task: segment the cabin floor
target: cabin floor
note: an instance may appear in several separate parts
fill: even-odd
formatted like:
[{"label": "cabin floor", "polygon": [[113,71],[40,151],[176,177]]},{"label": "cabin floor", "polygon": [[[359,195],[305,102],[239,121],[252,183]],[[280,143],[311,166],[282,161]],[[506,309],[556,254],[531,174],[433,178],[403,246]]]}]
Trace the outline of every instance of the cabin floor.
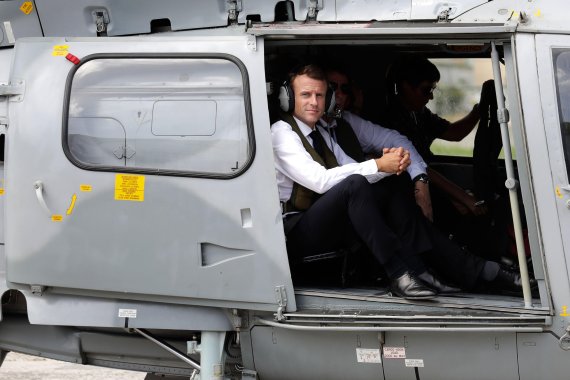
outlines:
[{"label": "cabin floor", "polygon": [[355,324],[410,325],[417,324],[426,325],[453,325],[472,326],[476,325],[493,326],[537,326],[546,324],[550,314],[547,308],[542,307],[538,298],[533,299],[532,308],[525,308],[523,298],[503,295],[470,293],[464,292],[451,295],[441,295],[431,300],[408,300],[392,295],[387,287],[357,287],[344,288],[343,287],[297,287],[295,293],[298,312],[284,315],[290,322]]}]

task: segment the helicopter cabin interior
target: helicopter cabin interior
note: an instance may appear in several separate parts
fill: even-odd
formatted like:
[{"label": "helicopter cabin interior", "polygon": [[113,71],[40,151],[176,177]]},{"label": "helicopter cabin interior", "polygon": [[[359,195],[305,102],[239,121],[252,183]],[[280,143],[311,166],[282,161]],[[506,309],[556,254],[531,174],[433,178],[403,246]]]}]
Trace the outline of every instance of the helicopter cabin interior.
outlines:
[{"label": "helicopter cabin interior", "polygon": [[[303,64],[314,63],[325,69],[339,70],[347,75],[350,81],[351,111],[381,126],[384,114],[391,112],[386,101],[388,88],[386,78],[395,59],[404,54],[422,55],[438,67],[441,77],[431,101],[427,106],[431,111],[452,122],[461,119],[481,100],[483,83],[494,78],[491,56],[491,45],[488,38],[452,41],[432,39],[422,41],[392,37],[337,39],[326,38],[306,40],[301,37],[294,39],[265,39],[265,60],[269,110],[272,123],[280,119],[278,88],[288,77],[289,70]],[[504,267],[518,271],[515,240],[508,192],[505,186],[506,175],[503,149],[493,164],[494,174],[484,179],[474,173],[473,151],[477,126],[473,131],[460,142],[450,142],[436,139],[430,148],[435,157],[430,166],[469,192],[473,192],[479,180],[491,181],[495,199],[485,216],[464,215],[434,204],[434,212],[439,229],[456,244],[476,255],[498,262]],[[372,301],[387,303],[383,308],[401,312],[409,309],[401,304],[419,304],[390,296],[389,282],[362,245],[357,243],[337,252],[317,253],[299,262],[291,262],[291,269],[296,292],[297,307],[304,309],[330,307],[336,298],[345,305],[350,300],[356,304]],[[518,195],[529,271],[532,278],[536,278],[540,288],[533,290],[533,313],[545,316],[548,309],[542,264],[532,206],[524,145],[524,132],[519,125],[509,124],[511,152],[521,190]],[[522,294],[480,288],[472,291],[438,297],[436,302],[420,302],[422,310],[435,312],[447,309],[460,314],[464,313],[523,312]],[[507,39],[504,45],[498,45],[506,106],[514,113],[518,108],[515,78],[510,44]],[[493,128],[499,130],[498,122]]]}]

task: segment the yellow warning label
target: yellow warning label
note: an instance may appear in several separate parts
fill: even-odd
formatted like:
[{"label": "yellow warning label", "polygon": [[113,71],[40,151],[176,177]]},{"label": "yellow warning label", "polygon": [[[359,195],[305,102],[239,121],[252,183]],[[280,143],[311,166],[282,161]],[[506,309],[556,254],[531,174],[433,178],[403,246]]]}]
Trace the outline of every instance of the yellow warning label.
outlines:
[{"label": "yellow warning label", "polygon": [[73,211],[77,198],[77,195],[75,194],[73,194],[71,202],[69,208],[68,208],[66,213],[67,215],[71,215]]},{"label": "yellow warning label", "polygon": [[32,12],[33,8],[33,3],[30,1],[26,1],[21,5],[19,9],[25,14],[28,15]]},{"label": "yellow warning label", "polygon": [[91,192],[92,190],[92,186],[90,185],[85,184],[81,184],[80,187],[80,191],[85,192]]},{"label": "yellow warning label", "polygon": [[568,314],[568,306],[564,305],[563,307],[562,305],[562,311],[560,315],[561,316],[570,316],[570,314]]},{"label": "yellow warning label", "polygon": [[564,196],[559,186],[558,185],[555,189],[556,196],[561,199],[564,197]]},{"label": "yellow warning label", "polygon": [[65,56],[68,54],[69,46],[67,45],[56,45],[53,47],[52,56]]},{"label": "yellow warning label", "polygon": [[3,195],[5,192],[4,188],[0,188],[0,195]]},{"label": "yellow warning label", "polygon": [[144,193],[145,177],[140,175],[131,175],[117,174],[115,181],[115,200],[120,200],[137,201],[141,202],[144,201]]},{"label": "yellow warning label", "polygon": [[61,222],[63,219],[63,215],[54,215],[56,214],[52,215],[51,219],[53,220],[51,221],[57,222]]}]

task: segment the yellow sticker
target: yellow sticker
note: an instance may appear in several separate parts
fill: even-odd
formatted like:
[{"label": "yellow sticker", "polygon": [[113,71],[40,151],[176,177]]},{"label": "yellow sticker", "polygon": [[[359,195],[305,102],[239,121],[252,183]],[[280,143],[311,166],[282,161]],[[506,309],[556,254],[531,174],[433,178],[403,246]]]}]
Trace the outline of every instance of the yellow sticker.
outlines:
[{"label": "yellow sticker", "polygon": [[69,215],[71,215],[74,208],[76,202],[77,196],[76,194],[73,194],[70,206],[69,207],[67,210],[66,214]]},{"label": "yellow sticker", "polygon": [[69,46],[67,45],[56,45],[53,47],[52,56],[66,56],[68,53]]},{"label": "yellow sticker", "polygon": [[33,8],[33,3],[30,1],[26,1],[21,5],[19,9],[25,14],[28,15],[32,12]]},{"label": "yellow sticker", "polygon": [[564,197],[564,196],[559,186],[556,186],[555,190],[556,196],[561,199]]},{"label": "yellow sticker", "polygon": [[0,188],[0,195],[3,195],[5,192],[4,188]]},{"label": "yellow sticker", "polygon": [[565,316],[563,317],[570,316],[570,314],[568,314],[568,306],[562,306],[562,311],[560,315],[561,316]]},{"label": "yellow sticker", "polygon": [[85,184],[81,184],[80,187],[80,191],[85,192],[91,192],[92,190],[92,186],[90,185]]},{"label": "yellow sticker", "polygon": [[52,215],[51,219],[53,220],[51,221],[57,222],[61,222],[63,220],[63,216],[61,215],[54,215],[56,214]]},{"label": "yellow sticker", "polygon": [[140,175],[131,175],[117,174],[115,181],[115,191],[114,200],[122,200],[144,202],[144,195],[145,177]]},{"label": "yellow sticker", "polygon": [[534,13],[536,17],[540,17],[542,16],[541,14],[541,10],[539,9]]}]

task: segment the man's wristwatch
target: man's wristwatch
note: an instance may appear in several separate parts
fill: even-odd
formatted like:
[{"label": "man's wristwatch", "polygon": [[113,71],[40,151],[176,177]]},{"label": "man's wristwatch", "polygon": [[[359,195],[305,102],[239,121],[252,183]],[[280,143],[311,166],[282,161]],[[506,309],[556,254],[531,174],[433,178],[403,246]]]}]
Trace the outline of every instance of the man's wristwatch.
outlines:
[{"label": "man's wristwatch", "polygon": [[429,177],[425,174],[422,173],[413,178],[413,182],[414,184],[419,181],[420,181],[425,184],[429,184]]}]

